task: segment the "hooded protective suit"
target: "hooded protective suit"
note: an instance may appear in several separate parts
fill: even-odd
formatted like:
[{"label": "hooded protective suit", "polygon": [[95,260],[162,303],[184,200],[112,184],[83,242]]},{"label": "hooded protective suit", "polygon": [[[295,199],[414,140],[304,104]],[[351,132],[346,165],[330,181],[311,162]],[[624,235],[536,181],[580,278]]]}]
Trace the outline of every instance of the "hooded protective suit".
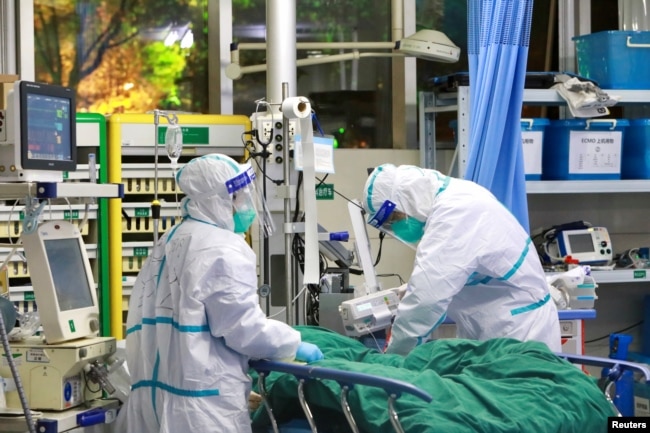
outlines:
[{"label": "hooded protective suit", "polygon": [[510,212],[486,189],[470,181],[448,177],[436,171],[416,167],[385,164],[376,168],[367,180],[364,190],[364,206],[371,219],[385,201],[389,200],[405,214],[425,224],[423,235],[417,247],[414,267],[407,286],[406,293],[398,308],[392,329],[387,352],[405,354],[426,340],[433,330],[442,323],[447,315],[456,323],[458,337],[479,340],[501,337],[542,341],[553,351],[561,351],[560,330],[557,309],[550,295],[541,263],[528,235]]},{"label": "hooded protective suit", "polygon": [[125,417],[129,433],[251,432],[247,402],[251,386],[247,375],[249,358],[284,359],[293,357],[301,341],[299,333],[286,324],[266,318],[258,303],[255,254],[241,235],[234,234],[232,199],[225,186],[227,180],[239,173],[241,166],[226,156],[214,154],[193,159],[177,173],[177,183],[186,195],[182,203],[183,221],[162,236],[137,278],[130,298],[126,341],[128,366],[132,379],[132,389],[127,403],[120,413],[120,418]]}]

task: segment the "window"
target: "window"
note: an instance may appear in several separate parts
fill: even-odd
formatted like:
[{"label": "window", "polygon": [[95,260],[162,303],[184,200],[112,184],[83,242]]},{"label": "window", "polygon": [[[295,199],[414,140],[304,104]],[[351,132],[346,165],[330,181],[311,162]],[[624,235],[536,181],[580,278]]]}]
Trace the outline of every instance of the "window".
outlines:
[{"label": "window", "polygon": [[113,1],[35,0],[34,12],[36,79],[43,82],[77,88],[77,110],[106,114],[124,112],[145,112],[154,108],[202,112],[207,112],[207,0],[127,0]]}]

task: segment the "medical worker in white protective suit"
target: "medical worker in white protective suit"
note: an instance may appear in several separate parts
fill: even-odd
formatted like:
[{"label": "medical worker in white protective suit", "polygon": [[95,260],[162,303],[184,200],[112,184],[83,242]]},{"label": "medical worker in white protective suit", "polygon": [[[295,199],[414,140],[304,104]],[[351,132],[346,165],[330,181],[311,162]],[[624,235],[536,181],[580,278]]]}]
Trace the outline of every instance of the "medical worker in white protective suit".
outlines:
[{"label": "medical worker in white protective suit", "polygon": [[553,352],[562,350],[557,308],[551,298],[541,263],[529,236],[510,212],[486,189],[473,182],[446,176],[437,171],[411,166],[384,164],[374,169],[365,184],[363,205],[368,214],[368,223],[413,247],[417,246],[414,267],[396,314],[386,352],[404,354],[426,341],[433,330],[449,316],[456,324],[458,337],[479,340],[501,337],[544,342]]},{"label": "medical worker in white protective suit", "polygon": [[248,404],[251,382],[247,375],[249,359],[296,359],[309,362],[321,359],[323,355],[315,345],[302,342],[299,333],[284,323],[266,318],[258,303],[255,254],[241,234],[249,228],[256,216],[256,203],[252,170],[221,154],[210,154],[192,160],[179,170],[176,180],[185,197],[182,202],[183,220],[162,236],[137,278],[129,303],[126,344],[128,370],[131,374],[132,388],[127,402],[120,412],[120,425],[126,420],[126,433],[251,432]]}]

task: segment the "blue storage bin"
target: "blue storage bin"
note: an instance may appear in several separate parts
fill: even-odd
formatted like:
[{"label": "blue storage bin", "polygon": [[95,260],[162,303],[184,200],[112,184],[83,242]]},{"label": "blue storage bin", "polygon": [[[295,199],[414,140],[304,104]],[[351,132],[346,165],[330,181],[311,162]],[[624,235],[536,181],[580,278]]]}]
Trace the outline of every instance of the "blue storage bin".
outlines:
[{"label": "blue storage bin", "polygon": [[574,37],[579,75],[598,82],[599,86],[604,89],[650,89],[650,35],[650,31],[603,31]]},{"label": "blue storage bin", "polygon": [[544,137],[542,168],[542,180],[596,180],[621,179],[621,162],[622,146],[625,131],[629,125],[629,121],[624,119],[569,119],[565,120],[553,120],[546,126]]},{"label": "blue storage bin", "polygon": [[623,179],[650,179],[650,119],[637,119],[630,121],[630,125],[626,131],[623,146],[622,163],[621,174]]},{"label": "blue storage bin", "polygon": [[[526,180],[541,180],[542,176],[542,159],[543,135],[545,127],[549,124],[549,120],[544,118],[528,118],[526,119],[521,119],[522,141],[522,145],[524,157],[525,173]],[[457,120],[454,119],[449,122],[449,126],[453,131],[456,143],[458,142],[457,135]]]}]

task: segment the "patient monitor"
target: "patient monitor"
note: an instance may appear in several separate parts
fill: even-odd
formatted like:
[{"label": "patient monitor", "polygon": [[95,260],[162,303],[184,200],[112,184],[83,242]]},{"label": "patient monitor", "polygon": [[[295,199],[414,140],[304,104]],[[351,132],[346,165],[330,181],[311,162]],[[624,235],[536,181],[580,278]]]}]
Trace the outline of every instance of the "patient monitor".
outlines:
[{"label": "patient monitor", "polygon": [[[42,336],[31,337],[11,345],[12,356],[18,371],[30,409],[59,411],[74,407],[102,396],[102,390],[112,393],[104,364],[116,350],[116,342],[114,337],[98,337],[99,325],[99,310],[92,271],[81,234],[76,226],[66,221],[52,221],[41,224],[32,232],[25,232],[21,235],[37,306],[42,324]],[[7,408],[22,408],[15,386],[9,386],[6,393]],[[6,358],[0,366],[0,376],[10,383],[13,377]]]},{"label": "patient monitor", "polygon": [[77,149],[76,136],[75,93],[74,89],[54,85],[18,80],[8,94],[6,116],[6,134],[0,133],[0,180],[4,182],[25,181],[58,182],[63,181],[63,172],[76,170]]},{"label": "patient monitor", "polygon": [[549,255],[553,257],[563,257],[570,256],[581,264],[602,265],[606,264],[612,260],[613,255],[610,237],[606,228],[602,227],[590,227],[584,229],[564,230],[559,232],[554,241],[548,244]]}]

